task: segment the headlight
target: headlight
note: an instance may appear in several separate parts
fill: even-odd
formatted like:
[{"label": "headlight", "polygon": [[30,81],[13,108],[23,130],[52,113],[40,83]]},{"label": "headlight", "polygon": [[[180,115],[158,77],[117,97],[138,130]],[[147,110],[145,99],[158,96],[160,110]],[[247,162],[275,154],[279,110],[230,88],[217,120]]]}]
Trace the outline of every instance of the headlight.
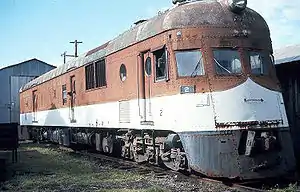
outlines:
[{"label": "headlight", "polygon": [[236,12],[234,13],[239,13],[245,9],[247,5],[247,0],[228,0],[229,5],[231,9],[231,11]]}]

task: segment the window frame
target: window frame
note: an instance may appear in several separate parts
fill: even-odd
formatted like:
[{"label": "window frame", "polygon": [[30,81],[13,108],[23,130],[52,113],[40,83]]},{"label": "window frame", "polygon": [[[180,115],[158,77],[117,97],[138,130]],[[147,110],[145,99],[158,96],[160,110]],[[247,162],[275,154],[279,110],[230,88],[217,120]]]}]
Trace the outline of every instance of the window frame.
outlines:
[{"label": "window frame", "polygon": [[[271,66],[275,66],[275,61],[273,64],[273,61],[271,57],[272,56],[274,57],[272,53],[268,53],[268,51],[261,49],[257,49],[251,48],[253,49],[245,49],[244,52],[246,58],[247,64],[249,68],[249,73],[254,76],[270,76],[271,72],[270,73],[270,68]],[[263,73],[257,74],[252,72],[252,68],[250,60],[250,52],[254,52],[262,54],[265,56],[269,57],[269,62],[271,63],[267,63],[267,67],[264,63],[262,63],[261,68],[263,71]],[[267,68],[267,73],[264,72],[265,68],[266,66]]]},{"label": "window frame", "polygon": [[[211,58],[213,70],[215,75],[221,77],[225,77],[230,76],[235,77],[233,76],[237,77],[241,76],[245,73],[245,69],[243,56],[243,52],[242,48],[238,47],[211,47]],[[225,74],[221,74],[217,73],[217,70],[215,60],[214,51],[218,51],[219,50],[221,51],[226,50],[236,51],[238,54],[241,65],[241,72],[239,73]]]},{"label": "window frame", "polygon": [[[169,79],[169,52],[166,46],[167,45],[164,45],[157,48],[151,50],[151,51],[153,58],[151,59],[152,61],[152,66],[154,69],[154,82],[161,82],[168,81]],[[158,78],[157,75],[157,64],[158,64],[157,60],[158,60],[155,53],[160,52],[158,51],[163,51],[163,54],[165,54],[165,75]]]},{"label": "window frame", "polygon": [[[84,67],[85,71],[85,90],[91,90],[95,88],[95,81],[96,83],[95,76],[95,71],[94,62],[88,64]],[[87,79],[88,81],[87,74],[87,68],[90,67],[90,65],[92,69],[90,73],[93,73],[89,75],[91,75],[91,76],[89,80],[92,80],[88,82]],[[88,83],[91,83],[91,86],[88,86]]]},{"label": "window frame", "polygon": [[[85,65],[85,91],[92,91],[97,89],[106,88],[107,86],[107,69],[106,58],[103,58],[96,60]],[[92,66],[93,70],[93,76],[92,74],[93,80],[93,86],[89,88],[87,86],[87,68],[88,66]],[[101,71],[104,75],[104,80],[102,79],[104,81],[101,81]],[[97,72],[97,64],[99,64],[100,68]],[[98,78],[97,80],[97,75],[98,71],[99,73],[100,81]],[[104,66],[102,69],[101,66],[101,62]],[[97,84],[100,82],[100,85]]]},{"label": "window frame", "polygon": [[[147,56],[144,60],[144,73],[147,77],[151,77],[153,72],[152,66],[153,68],[153,63],[152,59],[153,60],[151,56]],[[150,68],[148,65],[150,61]]]},{"label": "window frame", "polygon": [[[65,84],[64,83],[61,87],[62,92],[61,90],[62,96],[62,105],[68,104],[67,103],[67,97],[68,99],[67,95],[68,97],[67,89],[67,85]],[[66,96],[64,99],[64,93],[65,91],[65,96]]]},{"label": "window frame", "polygon": [[[128,73],[127,72],[127,68],[125,64],[126,63],[121,63],[120,67],[119,68],[119,74],[120,80],[121,82],[125,82],[127,79]],[[123,80],[121,76],[122,72],[121,74],[122,66],[125,71],[123,72],[125,72],[125,76],[123,77],[125,77]]]},{"label": "window frame", "polygon": [[[106,63],[105,59],[101,59],[94,62],[94,70],[95,82],[95,86],[96,90],[98,88],[106,87],[107,85],[107,84]],[[98,63],[100,67],[98,72],[97,68],[97,65]],[[99,79],[98,79],[97,80],[97,75],[99,75]],[[102,79],[102,78],[104,74],[104,79]],[[103,66],[100,65],[103,64]],[[99,74],[96,73],[100,72],[99,73]],[[99,82],[97,81],[99,80]]]},{"label": "window frame", "polygon": [[[207,75],[206,68],[206,64],[205,53],[204,55],[205,51],[204,52],[203,48],[194,48],[192,49],[180,49],[174,50],[174,54],[175,66],[177,79],[191,78],[195,78],[206,77]],[[203,70],[204,74],[202,75],[196,75],[195,77],[187,76],[180,76],[178,70],[177,60],[176,56],[176,52],[192,52],[194,51],[199,51],[201,53],[203,66]]]},{"label": "window frame", "polygon": [[36,89],[32,91],[32,108],[33,112],[37,112],[37,95],[38,97],[37,93],[38,93]]},{"label": "window frame", "polygon": [[38,91],[39,90],[36,89],[32,90],[32,112],[33,114],[32,119],[32,123],[38,123],[37,116],[39,106],[38,103]]}]

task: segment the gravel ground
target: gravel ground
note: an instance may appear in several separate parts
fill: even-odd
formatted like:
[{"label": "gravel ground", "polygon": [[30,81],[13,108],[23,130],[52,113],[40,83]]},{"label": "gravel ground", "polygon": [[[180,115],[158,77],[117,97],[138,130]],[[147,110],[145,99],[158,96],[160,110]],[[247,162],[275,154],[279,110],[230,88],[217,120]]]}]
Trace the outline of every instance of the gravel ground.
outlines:
[{"label": "gravel ground", "polygon": [[101,191],[112,192],[125,191],[123,192],[131,191],[135,192],[140,191],[150,192],[177,191],[212,191],[216,192],[233,191],[225,186],[217,184],[198,181],[181,175],[177,173],[159,176],[155,173],[141,174],[138,171],[118,169],[112,162],[98,161],[94,161],[84,157],[79,157],[71,155],[66,152],[61,152],[45,146],[47,145],[22,144],[20,148],[19,157],[19,162],[8,167],[8,180],[0,185],[0,190],[5,191],[81,191]]}]

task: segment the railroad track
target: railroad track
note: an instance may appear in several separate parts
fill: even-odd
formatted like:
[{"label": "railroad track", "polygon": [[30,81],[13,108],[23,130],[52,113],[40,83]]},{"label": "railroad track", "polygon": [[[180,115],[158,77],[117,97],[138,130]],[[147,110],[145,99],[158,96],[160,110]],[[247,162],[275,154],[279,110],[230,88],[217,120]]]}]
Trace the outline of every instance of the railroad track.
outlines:
[{"label": "railroad track", "polygon": [[[224,185],[230,186],[233,190],[236,190],[242,192],[265,192],[269,190],[265,190],[257,188],[247,186],[242,184],[236,183],[228,183]],[[207,178],[200,178],[200,180],[214,183],[223,184],[225,184],[221,181]]]},{"label": "railroad track", "polygon": [[[131,161],[115,157],[107,156],[103,154],[89,152],[88,150],[80,150],[76,151],[68,148],[59,146],[57,149],[63,151],[67,151],[74,155],[83,156],[97,160],[109,162],[114,162],[113,167],[123,170],[130,171],[134,171],[142,175],[153,175],[157,178],[163,178],[171,174],[181,178],[189,180],[192,179],[198,181],[220,184],[229,187],[232,191],[237,192],[235,191],[242,192],[263,192],[268,191],[259,188],[246,186],[250,183],[243,183],[223,182],[223,181],[207,178],[194,175],[189,175],[182,173],[173,171],[166,168],[158,167],[154,165],[145,164],[141,164]],[[252,185],[256,183],[251,183]]]}]

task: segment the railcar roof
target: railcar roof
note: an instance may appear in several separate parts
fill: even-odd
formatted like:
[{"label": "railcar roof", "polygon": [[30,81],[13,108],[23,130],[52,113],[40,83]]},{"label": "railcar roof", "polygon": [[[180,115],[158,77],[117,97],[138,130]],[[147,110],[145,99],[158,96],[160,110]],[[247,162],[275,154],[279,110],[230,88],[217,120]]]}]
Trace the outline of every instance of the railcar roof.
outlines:
[{"label": "railcar roof", "polygon": [[300,44],[296,44],[298,45],[293,45],[280,48],[281,49],[274,50],[275,65],[276,65],[293,62],[298,61],[300,61]]},{"label": "railcar roof", "polygon": [[[234,13],[231,12],[227,6],[219,2],[220,0],[205,0],[201,1],[198,1],[186,3],[174,6],[168,10],[148,20],[139,23],[135,26],[112,40],[71,60],[65,64],[61,65],[47,73],[46,73],[26,84],[20,91],[28,89],[61,75],[71,70],[79,67],[96,60],[100,59],[113,53],[119,51],[136,43],[147,39],[168,30],[189,27],[199,27],[204,25],[209,26],[219,26],[226,27],[235,26],[236,22],[240,22],[234,20]],[[255,28],[264,28],[269,29],[264,19],[257,13],[249,8],[247,8],[241,16],[242,17],[241,22],[249,26],[255,26]]]}]

